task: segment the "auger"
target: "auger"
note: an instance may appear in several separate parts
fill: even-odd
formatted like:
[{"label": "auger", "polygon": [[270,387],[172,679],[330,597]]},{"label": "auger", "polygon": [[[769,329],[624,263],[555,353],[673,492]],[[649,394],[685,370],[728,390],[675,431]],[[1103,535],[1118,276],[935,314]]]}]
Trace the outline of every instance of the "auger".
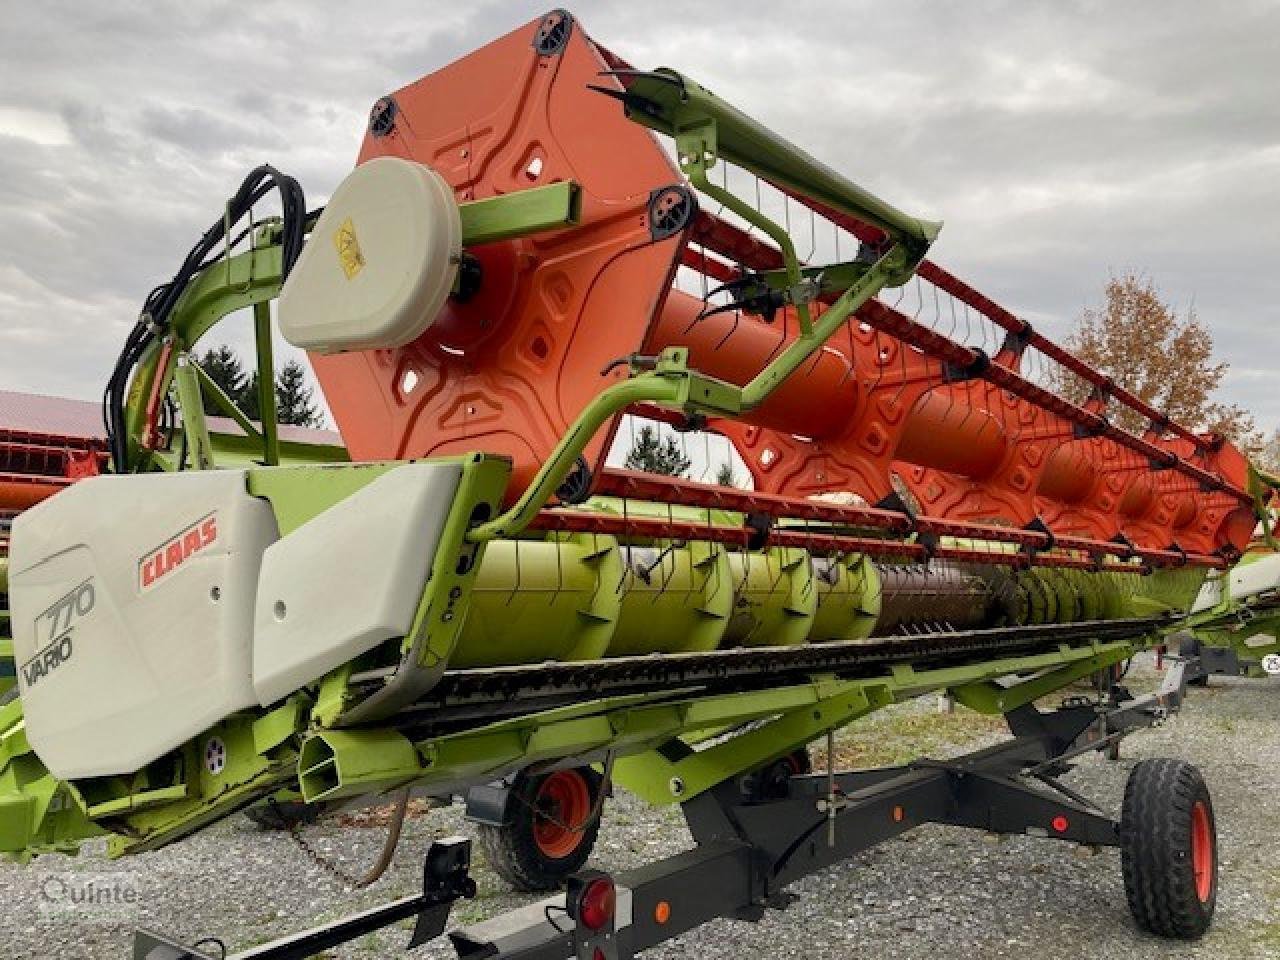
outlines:
[{"label": "auger", "polygon": [[[795,878],[928,821],[1126,847],[1126,883],[1145,894],[1138,922],[1166,936],[1197,937],[1211,920],[1217,876],[1208,792],[1193,767],[1145,768],[1130,786],[1174,825],[1114,822],[1055,781],[1072,759],[1165,715],[1200,662],[1189,655],[1157,698],[1136,698],[1110,684],[1099,700],[1043,713],[1033,702],[1167,641],[1206,584],[1242,556],[1263,507],[1261,479],[1232,444],[1173,423],[926,257],[940,227],[883,202],[678,71],[633,69],[558,10],[376,102],[356,167],[320,211],[307,212],[300,185],[270,166],[255,169],[170,280],[150,294],[103,396],[111,473],[79,481],[14,519],[8,575],[18,695],[0,709],[0,849],[24,858],[106,833],[113,856],[157,848],[255,803],[284,798],[315,804],[380,802],[402,790],[466,795],[496,867],[526,887],[570,882],[568,927],[531,919],[524,930],[550,956],[637,951],[713,916],[759,914]],[[805,745],[882,707],[933,690],[1010,721],[1012,742],[961,762],[823,775],[809,770]],[[581,875],[606,781],[687,810],[699,853],[632,879]],[[726,437],[751,473],[751,490],[616,469],[605,462],[619,428],[637,415],[666,423],[687,438]],[[281,442],[271,390],[273,320],[289,342],[308,351],[346,451]],[[193,347],[228,313],[253,311],[262,418],[252,422],[193,361]],[[429,915],[422,937],[444,929],[440,906],[466,894],[464,849],[451,844],[428,860],[425,894],[378,917]],[[1144,851],[1179,836],[1189,879],[1147,871]],[[307,935],[315,950],[367,928],[368,919]],[[271,192],[281,195],[282,216],[239,226]],[[238,424],[239,436],[210,432],[205,401]],[[1114,425],[1117,406],[1150,420],[1140,435]],[[491,930],[464,934],[498,952],[518,950]],[[252,956],[306,956],[297,942]],[[671,883],[703,893],[672,906]],[[630,920],[604,908],[630,897]]]}]

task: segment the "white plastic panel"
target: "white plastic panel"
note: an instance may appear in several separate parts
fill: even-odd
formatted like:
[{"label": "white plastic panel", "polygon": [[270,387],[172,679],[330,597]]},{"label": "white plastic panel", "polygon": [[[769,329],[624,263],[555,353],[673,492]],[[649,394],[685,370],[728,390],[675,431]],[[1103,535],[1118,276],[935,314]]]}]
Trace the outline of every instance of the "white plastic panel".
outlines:
[{"label": "white plastic panel", "polygon": [[1217,606],[1223,598],[1225,579],[1221,571],[1211,570],[1207,575],[1190,610],[1191,614],[1199,613]]},{"label": "white plastic panel", "polygon": [[15,519],[12,532],[10,592],[15,650],[29,741],[53,774],[65,779],[133,772],[235,711],[253,705],[251,642],[254,596],[262,552],[278,534],[269,504],[247,494],[243,470],[84,479]]},{"label": "white plastic panel", "polygon": [[1280,588],[1280,554],[1272,554],[1244,564],[1238,564],[1232,568],[1229,574],[1231,597],[1237,601],[1274,591]]},{"label": "white plastic panel", "polygon": [[325,353],[401,346],[417,338],[430,326],[451,293],[461,253],[461,220],[451,189],[441,176],[422,164],[384,156],[359,165],[338,187],[316,224],[280,295],[279,320],[283,336],[296,347]]},{"label": "white plastic panel", "polygon": [[256,606],[253,674],[256,696],[263,706],[274,702],[387,639],[407,634],[429,574],[439,540],[457,490],[462,468],[453,464],[418,463],[398,467],[281,538],[264,553]]}]

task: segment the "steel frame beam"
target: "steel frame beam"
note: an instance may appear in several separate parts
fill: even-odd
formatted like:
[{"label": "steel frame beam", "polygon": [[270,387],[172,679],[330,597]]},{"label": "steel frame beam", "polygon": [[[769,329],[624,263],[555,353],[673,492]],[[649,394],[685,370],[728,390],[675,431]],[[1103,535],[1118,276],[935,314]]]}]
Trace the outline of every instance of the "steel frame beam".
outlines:
[{"label": "steel frame beam", "polygon": [[[697,846],[692,850],[617,876],[620,916],[613,942],[618,957],[629,957],[720,917],[756,921],[769,909],[782,909],[796,898],[785,887],[799,879],[929,822],[1004,834],[1024,834],[1094,846],[1113,846],[1119,843],[1119,824],[1083,798],[1056,783],[1046,771],[1062,772],[1067,756],[1105,748],[1113,741],[1095,736],[1099,723],[1129,731],[1164,716],[1144,698],[1101,710],[1089,703],[1043,714],[1028,706],[1020,707],[1013,722],[1025,729],[1011,741],[946,763],[924,760],[898,767],[792,778],[787,796],[763,802],[750,801],[737,778],[685,804],[683,810]],[[559,960],[582,955],[583,938],[563,916],[564,898],[555,897],[520,911],[449,934],[462,960]]]},{"label": "steel frame beam", "polygon": [[[1081,755],[1112,749],[1127,733],[1159,722],[1182,704],[1187,682],[1204,672],[1197,658],[1176,659],[1157,692],[1137,699],[1115,685],[1101,702],[1068,701],[1058,710],[1043,712],[1024,700],[1005,713],[1013,739],[946,762],[924,759],[894,767],[794,776],[769,796],[752,787],[755,769],[727,779],[681,804],[696,848],[618,875],[615,926],[589,933],[576,928],[562,894],[448,934],[461,960],[590,960],[601,943],[607,958],[627,958],[720,917],[752,921],[797,899],[786,888],[798,880],[927,823],[1068,841],[1092,847],[1119,845],[1120,824],[1087,799],[1055,780]],[[418,917],[409,948],[421,945],[443,932],[451,903],[476,891],[469,875],[469,844],[465,839],[453,838],[433,845],[424,863],[424,891],[418,894],[233,955],[226,960],[298,960],[409,918]],[[134,957],[149,960],[212,960],[208,955],[148,930],[135,935]]]},{"label": "steel frame beam", "polygon": [[407,949],[412,949],[437,937],[444,931],[450,909],[455,900],[475,897],[476,885],[469,875],[471,840],[461,837],[452,837],[433,842],[424,860],[422,892],[228,956],[218,958],[149,930],[139,930],[134,937],[134,960],[301,960],[405,920],[415,919],[415,926]]}]

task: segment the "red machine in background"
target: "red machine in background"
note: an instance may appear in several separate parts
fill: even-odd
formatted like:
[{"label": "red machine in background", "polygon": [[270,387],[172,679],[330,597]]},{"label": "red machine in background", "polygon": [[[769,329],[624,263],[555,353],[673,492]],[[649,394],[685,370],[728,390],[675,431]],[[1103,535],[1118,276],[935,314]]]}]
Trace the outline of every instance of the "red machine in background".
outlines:
[{"label": "red machine in background", "polygon": [[[103,472],[107,463],[97,405],[62,399],[0,390],[0,522],[7,532],[7,521],[19,512],[52,495],[76,480]],[[6,533],[0,531],[0,548]]]}]

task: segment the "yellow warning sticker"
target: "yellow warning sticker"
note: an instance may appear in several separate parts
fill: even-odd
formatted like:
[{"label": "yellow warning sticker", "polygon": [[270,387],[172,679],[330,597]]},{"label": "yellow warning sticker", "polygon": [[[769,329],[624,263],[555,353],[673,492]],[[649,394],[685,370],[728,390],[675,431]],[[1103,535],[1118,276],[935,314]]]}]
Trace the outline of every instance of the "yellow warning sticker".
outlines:
[{"label": "yellow warning sticker", "polygon": [[334,245],[337,251],[339,260],[348,280],[354,279],[364,266],[365,261],[361,251],[352,220],[349,216],[335,232],[333,237]]}]

